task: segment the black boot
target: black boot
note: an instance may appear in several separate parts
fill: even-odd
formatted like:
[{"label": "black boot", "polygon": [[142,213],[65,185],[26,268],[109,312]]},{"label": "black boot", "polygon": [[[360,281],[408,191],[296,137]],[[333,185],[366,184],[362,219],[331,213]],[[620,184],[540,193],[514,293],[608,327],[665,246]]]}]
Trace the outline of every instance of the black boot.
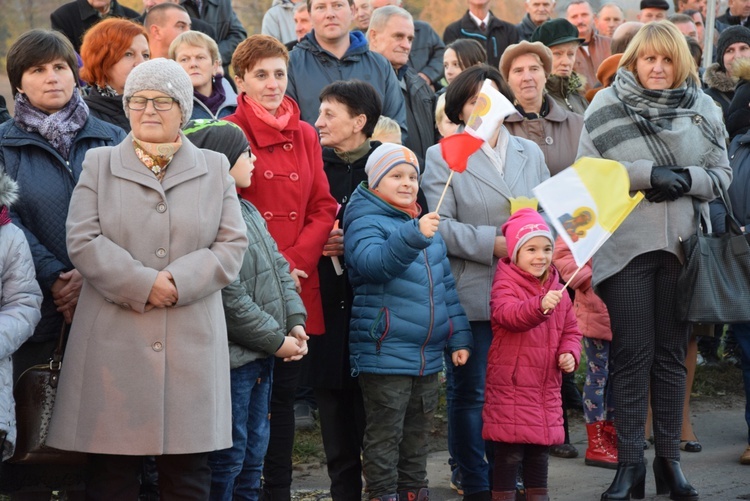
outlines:
[{"label": "black boot", "polygon": [[670,499],[677,501],[697,501],[699,498],[698,492],[689,484],[681,470],[680,461],[657,456],[654,461],[653,467],[658,495],[670,494]]},{"label": "black boot", "polygon": [[618,463],[616,474],[609,488],[601,495],[601,501],[629,501],[631,498],[636,499],[643,499],[645,496],[645,486],[646,468],[644,462],[638,463]]}]

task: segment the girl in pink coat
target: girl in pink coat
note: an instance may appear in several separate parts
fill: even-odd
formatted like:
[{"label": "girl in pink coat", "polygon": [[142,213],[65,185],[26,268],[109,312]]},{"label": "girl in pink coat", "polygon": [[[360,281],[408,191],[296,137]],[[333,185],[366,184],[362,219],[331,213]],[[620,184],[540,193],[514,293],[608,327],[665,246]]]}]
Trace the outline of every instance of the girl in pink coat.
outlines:
[{"label": "girl in pink coat", "polygon": [[523,463],[523,477],[528,501],[548,501],[547,482],[549,446],[562,443],[564,439],[561,395],[560,390],[562,374],[574,371],[579,363],[581,333],[577,325],[570,298],[560,285],[557,271],[551,267],[554,241],[548,226],[537,212],[531,209],[520,209],[501,227],[507,243],[508,257],[499,261],[493,283],[490,303],[493,340],[489,352],[483,420],[483,437],[493,442],[495,453],[493,476],[493,501],[515,499],[516,478],[519,467]]}]

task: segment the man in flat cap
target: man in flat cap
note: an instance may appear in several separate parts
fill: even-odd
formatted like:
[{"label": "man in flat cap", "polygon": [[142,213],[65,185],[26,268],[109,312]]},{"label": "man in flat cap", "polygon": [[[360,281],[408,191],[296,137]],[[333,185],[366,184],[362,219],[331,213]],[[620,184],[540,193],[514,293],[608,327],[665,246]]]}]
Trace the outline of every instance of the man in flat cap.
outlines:
[{"label": "man in flat cap", "polygon": [[641,0],[640,5],[640,11],[637,16],[638,21],[645,23],[666,19],[668,9],[670,7],[666,0]]}]

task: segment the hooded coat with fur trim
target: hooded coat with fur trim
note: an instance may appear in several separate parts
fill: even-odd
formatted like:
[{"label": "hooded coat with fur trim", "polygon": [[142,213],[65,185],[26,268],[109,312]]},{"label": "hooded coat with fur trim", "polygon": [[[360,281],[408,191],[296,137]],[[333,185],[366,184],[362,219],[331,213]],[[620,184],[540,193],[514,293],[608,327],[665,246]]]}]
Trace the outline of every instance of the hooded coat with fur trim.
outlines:
[{"label": "hooded coat with fur trim", "polygon": [[535,277],[510,263],[509,257],[499,260],[494,279],[490,301],[493,337],[488,357],[485,397],[483,412],[483,437],[487,440],[508,443],[546,445],[562,444],[564,437],[561,394],[562,374],[558,366],[558,355],[569,353],[573,354],[577,368],[579,362],[581,335],[567,290],[556,308],[545,315],[541,308],[541,299],[548,291],[562,289],[557,271],[551,266],[547,278],[543,284]]},{"label": "hooded coat with fur trim", "polygon": [[[35,278],[35,270],[29,246],[21,229],[10,223],[0,226],[0,432],[4,432],[6,436],[0,459],[4,460],[12,456],[16,441],[16,429],[15,406],[13,395],[13,368],[11,357],[24,342],[31,337],[41,316],[42,293]],[[6,174],[0,171],[0,206],[9,206],[17,199],[18,185]]]},{"label": "hooded coat with fur trim", "polygon": [[724,71],[720,67],[718,63],[714,63],[706,68],[703,77],[703,81],[705,85],[704,92],[712,98],[722,109],[722,114],[726,120],[727,111],[734,95],[737,80],[731,77]]},{"label": "hooded coat with fur trim", "polygon": [[735,64],[734,74],[738,81],[733,97],[725,113],[725,123],[730,141],[739,135],[744,134],[750,130],[750,60],[746,59],[739,59]]}]

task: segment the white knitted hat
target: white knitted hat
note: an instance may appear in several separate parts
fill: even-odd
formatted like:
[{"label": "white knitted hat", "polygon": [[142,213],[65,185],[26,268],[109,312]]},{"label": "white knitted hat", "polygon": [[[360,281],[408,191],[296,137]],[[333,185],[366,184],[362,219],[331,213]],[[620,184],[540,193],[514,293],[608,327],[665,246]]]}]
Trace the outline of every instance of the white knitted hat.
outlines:
[{"label": "white knitted hat", "polygon": [[126,114],[129,118],[129,109],[127,105],[127,98],[131,97],[137,92],[145,90],[159,91],[175,99],[180,107],[182,118],[181,126],[189,122],[193,108],[193,85],[186,71],[175,61],[163,58],[157,58],[141,63],[131,71],[126,80],[123,96],[123,105]]}]

